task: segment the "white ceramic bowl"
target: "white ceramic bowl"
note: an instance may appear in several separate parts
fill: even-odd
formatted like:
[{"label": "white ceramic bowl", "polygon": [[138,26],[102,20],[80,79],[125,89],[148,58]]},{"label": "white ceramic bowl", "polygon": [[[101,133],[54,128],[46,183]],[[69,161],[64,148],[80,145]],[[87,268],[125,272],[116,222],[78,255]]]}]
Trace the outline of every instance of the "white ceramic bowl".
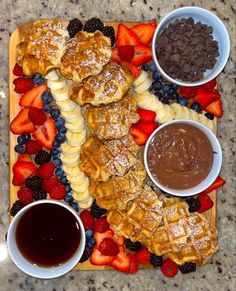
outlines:
[{"label": "white ceramic bowl", "polygon": [[[145,146],[144,153],[144,164],[147,172],[150,178],[156,186],[165,192],[175,196],[183,197],[195,195],[203,191],[211,185],[217,177],[220,171],[222,163],[222,152],[220,144],[216,136],[205,126],[195,121],[191,120],[183,119],[178,120],[170,121],[158,127],[152,134],[149,138]],[[180,123],[188,124],[194,126],[200,130],[206,135],[210,142],[214,152],[213,163],[212,167],[208,175],[201,183],[194,187],[186,189],[181,190],[177,189],[173,189],[162,185],[159,181],[156,180],[150,171],[147,158],[147,153],[150,142],[157,132],[170,125],[177,124]]]},{"label": "white ceramic bowl", "polygon": [[[205,9],[198,7],[185,7],[177,9],[173,11],[167,15],[161,20],[156,29],[152,42],[152,54],[154,62],[158,70],[163,77],[167,80],[180,86],[185,86],[189,87],[194,86],[198,86],[207,82],[213,79],[218,76],[225,66],[227,62],[229,56],[230,50],[230,40],[228,32],[225,26],[221,20],[217,16],[211,12]],[[213,38],[218,41],[219,49],[219,56],[215,65],[213,69],[208,70],[204,73],[204,77],[200,80],[195,82],[185,82],[178,79],[174,79],[167,74],[165,72],[160,66],[158,61],[158,57],[156,54],[156,42],[157,36],[161,34],[164,29],[171,23],[178,19],[184,18],[188,18],[191,17],[194,19],[195,23],[199,21],[204,24],[209,25],[213,27]]]},{"label": "white ceramic bowl", "polygon": [[[14,218],[9,227],[7,235],[7,244],[9,253],[11,258],[18,268],[27,274],[34,277],[42,279],[50,279],[58,277],[63,275],[72,270],[79,261],[83,253],[85,246],[85,232],[82,221],[79,216],[71,207],[64,203],[56,200],[48,199],[43,199],[45,200],[40,200],[29,204],[19,211]],[[68,260],[68,261],[61,265],[56,267],[46,268],[34,265],[23,257],[18,248],[16,242],[15,237],[15,233],[17,225],[20,219],[25,212],[36,205],[45,203],[55,204],[65,208],[74,215],[79,225],[81,234],[79,247],[73,257]]]}]

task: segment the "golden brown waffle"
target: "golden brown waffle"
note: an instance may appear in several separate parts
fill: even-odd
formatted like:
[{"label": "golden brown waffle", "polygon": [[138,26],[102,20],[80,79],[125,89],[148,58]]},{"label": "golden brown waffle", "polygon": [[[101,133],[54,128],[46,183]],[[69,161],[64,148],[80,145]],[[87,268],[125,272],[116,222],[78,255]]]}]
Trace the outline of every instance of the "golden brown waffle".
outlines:
[{"label": "golden brown waffle", "polygon": [[104,65],[108,63],[110,59],[112,54],[111,49],[110,39],[102,34],[101,32],[97,31],[93,33],[89,33],[84,31],[79,31],[74,38],[70,39],[67,43],[67,49],[61,61],[60,73],[66,78],[69,79],[76,83],[79,83],[86,78],[90,76],[99,74],[102,70]]},{"label": "golden brown waffle", "polygon": [[136,99],[132,96],[130,94],[126,94],[124,98],[121,101],[107,105],[98,107],[91,106],[87,106],[83,113],[87,123],[90,133],[97,136],[100,140],[113,139],[119,139],[128,134],[130,126],[138,121],[139,117],[136,111],[137,106]]},{"label": "golden brown waffle", "polygon": [[[88,176],[92,178],[93,180],[106,182],[112,176],[122,176],[134,165],[140,161],[135,157],[140,147],[133,141],[132,137],[127,136],[120,140],[108,140],[103,142],[96,137],[92,136],[82,145],[80,153],[80,158],[81,162],[79,165],[80,169]],[[130,148],[126,146],[130,146]]]},{"label": "golden brown waffle", "polygon": [[132,75],[129,70],[114,62],[110,61],[103,69],[100,74],[97,74],[101,71],[94,71],[97,72],[89,75],[95,75],[87,79],[85,83],[73,86],[71,92],[70,98],[74,101],[78,103],[79,105],[83,105],[88,103],[93,105],[98,106],[102,104],[107,104],[118,101],[125,95],[132,85],[133,79]]},{"label": "golden brown waffle", "polygon": [[140,163],[138,163],[123,176],[121,177],[112,177],[109,181],[105,182],[96,182],[92,181],[90,184],[89,191],[91,195],[95,198],[98,205],[103,208],[110,209],[126,209],[129,202],[137,197],[141,191],[141,187],[146,176],[146,172],[143,165]]},{"label": "golden brown waffle", "polygon": [[66,42],[69,38],[69,35],[67,31],[66,27],[60,20],[56,19],[49,20],[45,19],[41,19],[34,22],[30,22],[23,25],[19,28],[20,38],[21,42],[17,45],[16,52],[16,59],[17,63],[23,67],[24,74],[29,75],[35,73],[39,73],[45,75],[50,69],[59,67],[62,57],[65,52],[66,48]]}]

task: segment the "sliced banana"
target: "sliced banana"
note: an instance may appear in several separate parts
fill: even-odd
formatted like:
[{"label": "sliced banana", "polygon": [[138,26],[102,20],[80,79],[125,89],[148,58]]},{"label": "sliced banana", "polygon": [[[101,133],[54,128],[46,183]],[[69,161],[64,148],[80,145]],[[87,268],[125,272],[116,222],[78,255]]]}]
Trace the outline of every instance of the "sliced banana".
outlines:
[{"label": "sliced banana", "polygon": [[198,115],[200,115],[194,110],[190,109],[190,119],[194,120],[195,121],[199,121]]},{"label": "sliced banana", "polygon": [[183,106],[182,107],[182,117],[180,118],[185,119],[190,119],[190,111],[187,107]]},{"label": "sliced banana", "polygon": [[55,102],[59,101],[63,101],[69,99],[69,88],[67,85],[62,88],[58,90],[55,90],[51,89],[51,94],[52,92],[53,98],[57,101]]},{"label": "sliced banana", "polygon": [[73,184],[80,184],[84,183],[87,178],[88,180],[88,178],[82,171],[82,173],[75,176],[72,176],[68,174],[67,177],[68,181]]},{"label": "sliced banana", "polygon": [[152,80],[150,78],[146,78],[141,84],[136,87],[134,87],[134,89],[136,93],[140,94],[144,92],[149,89],[152,84]]},{"label": "sliced banana", "polygon": [[183,115],[183,109],[181,105],[177,103],[174,103],[169,106],[171,107],[173,111],[174,119],[181,119]]},{"label": "sliced banana", "polygon": [[147,92],[143,92],[142,94],[136,94],[135,97],[138,103],[139,107],[144,108],[146,108],[146,106],[145,106],[147,101],[152,95],[149,91],[145,91]]},{"label": "sliced banana", "polygon": [[86,199],[79,202],[80,209],[81,208],[86,209],[90,207],[91,207],[91,206],[93,202],[93,198],[92,196],[88,196],[88,198],[86,198]]},{"label": "sliced banana", "polygon": [[72,111],[77,107],[78,107],[76,103],[69,99],[61,101],[58,101],[56,102],[60,110],[65,112]]},{"label": "sliced banana", "polygon": [[142,83],[148,78],[148,74],[147,72],[142,70],[137,78],[133,83],[133,86],[137,87],[138,86]]},{"label": "sliced banana", "polygon": [[78,116],[78,120],[74,122],[67,122],[65,123],[65,127],[72,132],[78,132],[82,131],[85,127],[85,125],[84,120],[82,116]]},{"label": "sliced banana", "polygon": [[74,199],[80,202],[81,201],[88,199],[88,198],[90,195],[88,189],[86,191],[82,192],[80,192],[72,191],[72,195]]},{"label": "sliced banana", "polygon": [[47,83],[48,87],[53,90],[58,90],[64,88],[66,84],[67,83],[65,79],[60,77],[59,79],[55,80],[48,80]]},{"label": "sliced banana", "polygon": [[87,179],[86,178],[84,182],[80,184],[70,183],[71,188],[75,191],[78,192],[83,192],[87,190],[89,186],[89,180]]},{"label": "sliced banana", "polygon": [[61,152],[64,156],[68,157],[71,157],[77,155],[81,154],[80,153],[81,146],[72,146],[66,142],[62,144],[60,150],[61,148]]},{"label": "sliced banana", "polygon": [[156,116],[155,121],[162,123],[162,121],[165,117],[166,113],[166,109],[164,104],[159,101],[158,102],[158,106],[155,112],[156,112]]},{"label": "sliced banana", "polygon": [[68,111],[61,112],[61,114],[66,121],[67,122],[74,122],[78,120],[82,115],[81,109],[80,106],[76,106],[73,110],[66,112]]},{"label": "sliced banana", "polygon": [[54,70],[50,71],[45,77],[47,80],[53,81],[58,80],[60,76],[59,75],[57,71],[58,70]]},{"label": "sliced banana", "polygon": [[75,155],[70,157],[66,156],[63,154],[61,154],[60,156],[61,162],[62,160],[63,165],[67,166],[71,166],[78,165],[80,158],[80,154]]},{"label": "sliced banana", "polygon": [[85,142],[86,138],[86,131],[84,130],[80,132],[75,132],[67,131],[66,135],[67,141],[71,146],[80,146]]},{"label": "sliced banana", "polygon": [[165,114],[162,119],[159,120],[160,123],[164,123],[169,121],[173,119],[173,112],[172,108],[168,105],[164,105],[166,104],[163,105]]},{"label": "sliced banana", "polygon": [[81,171],[78,166],[79,165],[71,166],[65,166],[63,165],[62,167],[67,176],[78,176],[82,174],[84,172],[81,172]]}]

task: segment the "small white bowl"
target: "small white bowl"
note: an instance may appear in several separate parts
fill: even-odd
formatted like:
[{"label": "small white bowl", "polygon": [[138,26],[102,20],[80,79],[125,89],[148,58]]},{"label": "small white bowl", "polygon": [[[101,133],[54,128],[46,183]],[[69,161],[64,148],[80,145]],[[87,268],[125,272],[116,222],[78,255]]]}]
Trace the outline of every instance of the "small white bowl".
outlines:
[{"label": "small white bowl", "polygon": [[[152,133],[147,142],[145,146],[144,153],[144,164],[148,175],[155,185],[162,190],[167,193],[172,195],[181,197],[192,196],[197,194],[203,191],[209,187],[214,181],[217,177],[220,171],[222,163],[222,152],[220,144],[216,136],[205,126],[195,121],[191,120],[183,119],[171,121],[160,126]],[[149,145],[152,139],[156,134],[158,132],[164,128],[174,124],[178,124],[181,123],[188,124],[197,128],[203,132],[209,140],[213,149],[214,154],[213,159],[213,164],[211,169],[209,173],[205,179],[201,183],[194,187],[186,189],[181,190],[177,189],[173,189],[162,185],[159,181],[156,180],[149,169],[147,157],[147,153]]]},{"label": "small white bowl", "polygon": [[[154,62],[158,70],[163,77],[170,82],[182,86],[190,87],[193,86],[198,86],[208,82],[218,76],[225,66],[227,62],[229,56],[230,50],[230,40],[228,32],[225,26],[221,20],[217,16],[211,12],[205,9],[198,7],[191,6],[177,9],[166,15],[160,22],[157,27],[153,37],[152,44],[152,54]],[[206,24],[213,27],[213,38],[218,42],[219,48],[219,55],[216,63],[213,69],[207,70],[204,74],[204,78],[198,81],[194,82],[185,82],[179,79],[174,79],[167,74],[165,72],[160,66],[158,61],[158,57],[156,54],[156,39],[169,24],[173,22],[177,19],[187,18],[191,17],[194,19],[195,23],[199,21],[204,24]]]},{"label": "small white bowl", "polygon": [[[74,268],[79,261],[82,256],[85,247],[85,243],[86,239],[85,236],[85,232],[82,221],[79,216],[71,207],[64,203],[56,200],[48,199],[43,199],[29,204],[20,210],[16,215],[10,225],[8,230],[7,237],[7,244],[9,253],[11,258],[18,268],[27,274],[34,277],[42,279],[50,279],[58,277],[63,275],[67,273]],[[17,246],[15,236],[16,228],[19,221],[23,214],[36,205],[41,204],[45,204],[43,203],[54,204],[59,205],[67,210],[73,214],[77,221],[79,225],[80,229],[80,243],[76,252],[70,259],[63,264],[56,267],[42,267],[35,265],[23,257]]]}]

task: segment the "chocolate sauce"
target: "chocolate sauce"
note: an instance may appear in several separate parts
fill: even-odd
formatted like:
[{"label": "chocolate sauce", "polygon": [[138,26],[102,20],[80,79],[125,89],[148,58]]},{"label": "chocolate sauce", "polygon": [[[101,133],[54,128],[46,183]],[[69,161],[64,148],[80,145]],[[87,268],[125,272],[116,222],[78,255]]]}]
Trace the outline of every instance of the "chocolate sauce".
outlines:
[{"label": "chocolate sauce", "polygon": [[174,189],[186,189],[191,188],[201,183],[207,176],[211,169],[213,162],[213,150],[210,141],[202,131],[195,127],[188,124],[180,123],[168,126],[159,131],[153,138],[150,143],[147,153],[148,164],[150,171],[155,179],[164,186]]},{"label": "chocolate sauce", "polygon": [[27,260],[36,265],[43,267],[52,267],[60,265],[64,263],[74,256],[77,250],[80,242],[80,229],[77,221],[73,214],[66,209],[59,205],[46,203],[42,203],[34,206],[22,215],[18,223],[16,230],[16,243],[21,253]]}]

